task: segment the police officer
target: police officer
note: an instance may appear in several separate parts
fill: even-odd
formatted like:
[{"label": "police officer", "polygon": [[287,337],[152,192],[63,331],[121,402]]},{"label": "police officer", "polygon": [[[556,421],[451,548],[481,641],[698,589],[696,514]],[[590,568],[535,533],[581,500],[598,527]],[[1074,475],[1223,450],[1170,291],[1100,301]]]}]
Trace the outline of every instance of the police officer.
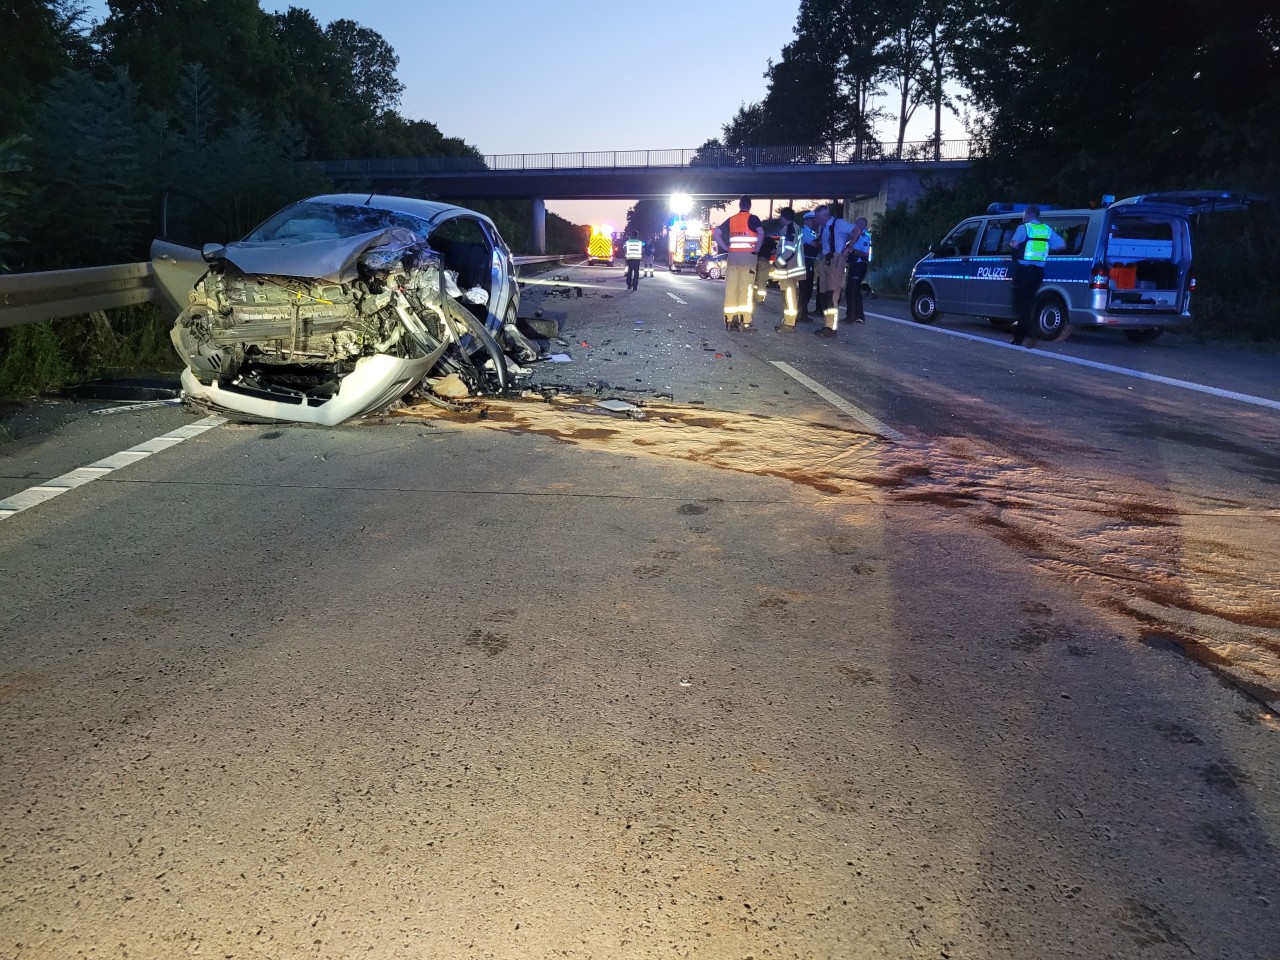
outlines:
[{"label": "police officer", "polygon": [[868,268],[871,256],[872,240],[866,217],[859,217],[854,221],[851,239],[845,292],[846,308],[846,320],[859,323],[865,322],[862,294],[862,287]]},{"label": "police officer", "polygon": [[801,240],[806,269],[805,276],[799,280],[799,309],[798,322],[810,323],[809,305],[814,293],[815,279],[815,267],[820,251],[820,242],[814,227],[816,213],[808,210],[803,216],[803,225],[801,233]]},{"label": "police officer", "polygon": [[751,198],[743,195],[739,201],[739,211],[714,230],[713,237],[719,248],[728,250],[723,311],[727,329],[751,330],[757,258],[756,253],[763,240],[763,227],[758,217],[750,213]]},{"label": "police officer", "polygon": [[818,306],[824,316],[824,327],[814,331],[818,335],[829,338],[837,335],[839,303],[845,284],[845,272],[854,227],[843,219],[833,217],[828,206],[823,205],[817,208],[815,220],[820,244],[820,258],[816,266],[816,279],[818,287]]},{"label": "police officer", "polygon": [[638,290],[639,273],[645,245],[638,237],[637,231],[633,229],[629,233],[624,246],[624,252],[626,263],[626,285],[629,290]]},{"label": "police officer", "polygon": [[801,233],[794,221],[794,210],[788,206],[780,210],[781,228],[770,276],[778,282],[783,297],[783,323],[775,327],[776,331],[783,333],[794,332],[799,310],[797,291],[799,282],[806,276],[806,266]]},{"label": "police officer", "polygon": [[1017,320],[1017,329],[1011,341],[1013,345],[1023,345],[1029,340],[1034,340],[1037,329],[1032,315],[1035,297],[1043,281],[1044,269],[1049,252],[1065,249],[1065,241],[1051,228],[1039,221],[1040,208],[1029,204],[1024,211],[1023,220],[1010,240],[1014,259],[1013,304]]}]

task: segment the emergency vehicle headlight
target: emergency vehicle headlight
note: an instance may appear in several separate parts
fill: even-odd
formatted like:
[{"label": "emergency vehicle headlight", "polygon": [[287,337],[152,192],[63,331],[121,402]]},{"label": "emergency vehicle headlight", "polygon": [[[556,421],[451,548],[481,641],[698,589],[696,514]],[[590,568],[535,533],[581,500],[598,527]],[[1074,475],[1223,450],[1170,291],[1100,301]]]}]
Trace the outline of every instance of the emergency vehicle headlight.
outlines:
[{"label": "emergency vehicle headlight", "polygon": [[670,198],[670,208],[672,212],[683,216],[690,208],[692,204],[692,200],[689,195],[681,194],[673,194]]}]

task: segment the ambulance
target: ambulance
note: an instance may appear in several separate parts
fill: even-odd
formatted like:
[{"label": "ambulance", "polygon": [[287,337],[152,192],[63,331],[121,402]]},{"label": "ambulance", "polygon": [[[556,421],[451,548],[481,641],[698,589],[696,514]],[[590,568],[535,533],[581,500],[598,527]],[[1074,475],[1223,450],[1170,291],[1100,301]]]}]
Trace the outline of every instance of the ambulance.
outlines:
[{"label": "ambulance", "polygon": [[609,226],[592,226],[587,248],[587,265],[600,264],[613,266],[615,259],[615,242]]},{"label": "ambulance", "polygon": [[668,261],[670,272],[679,273],[682,267],[693,269],[700,257],[714,252],[713,232],[705,227],[701,221],[676,218],[668,227],[669,248]]}]

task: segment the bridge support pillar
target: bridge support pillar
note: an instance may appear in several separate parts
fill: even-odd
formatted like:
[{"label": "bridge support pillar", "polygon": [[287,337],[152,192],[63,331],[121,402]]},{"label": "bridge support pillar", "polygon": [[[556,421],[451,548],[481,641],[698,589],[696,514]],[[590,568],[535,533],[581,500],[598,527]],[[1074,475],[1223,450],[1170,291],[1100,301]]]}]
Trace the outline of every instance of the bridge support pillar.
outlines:
[{"label": "bridge support pillar", "polygon": [[546,224],[545,201],[540,196],[532,199],[532,238],[535,254],[546,254]]}]

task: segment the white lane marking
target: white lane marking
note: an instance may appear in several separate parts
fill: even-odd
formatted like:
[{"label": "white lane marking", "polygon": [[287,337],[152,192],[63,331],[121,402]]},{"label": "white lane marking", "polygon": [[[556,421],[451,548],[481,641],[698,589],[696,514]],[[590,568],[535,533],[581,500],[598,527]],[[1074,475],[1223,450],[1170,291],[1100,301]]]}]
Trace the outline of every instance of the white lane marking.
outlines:
[{"label": "white lane marking", "polygon": [[678,303],[682,305],[688,305],[686,301],[682,300],[681,298],[671,291],[667,291],[667,295],[671,297]]},{"label": "white lane marking", "polygon": [[0,520],[42,503],[67,491],[76,488],[198,435],[228,421],[221,417],[211,416],[152,439],[87,466],[78,468],[42,484],[31,487],[0,502]]},{"label": "white lane marking", "polygon": [[950,329],[929,326],[895,317],[868,312],[868,316],[919,329],[927,329],[935,333],[951,336],[1017,351],[1034,358],[1072,364],[1179,388],[1249,404],[1280,410],[1280,401],[1246,394],[1100,362],[1051,352],[1032,350],[1006,342]]},{"label": "white lane marking", "polygon": [[905,436],[865,411],[855,406],[800,372],[784,361],[769,361],[776,367],[821,397],[837,409],[858,421],[879,435],[892,440],[905,440]]}]

